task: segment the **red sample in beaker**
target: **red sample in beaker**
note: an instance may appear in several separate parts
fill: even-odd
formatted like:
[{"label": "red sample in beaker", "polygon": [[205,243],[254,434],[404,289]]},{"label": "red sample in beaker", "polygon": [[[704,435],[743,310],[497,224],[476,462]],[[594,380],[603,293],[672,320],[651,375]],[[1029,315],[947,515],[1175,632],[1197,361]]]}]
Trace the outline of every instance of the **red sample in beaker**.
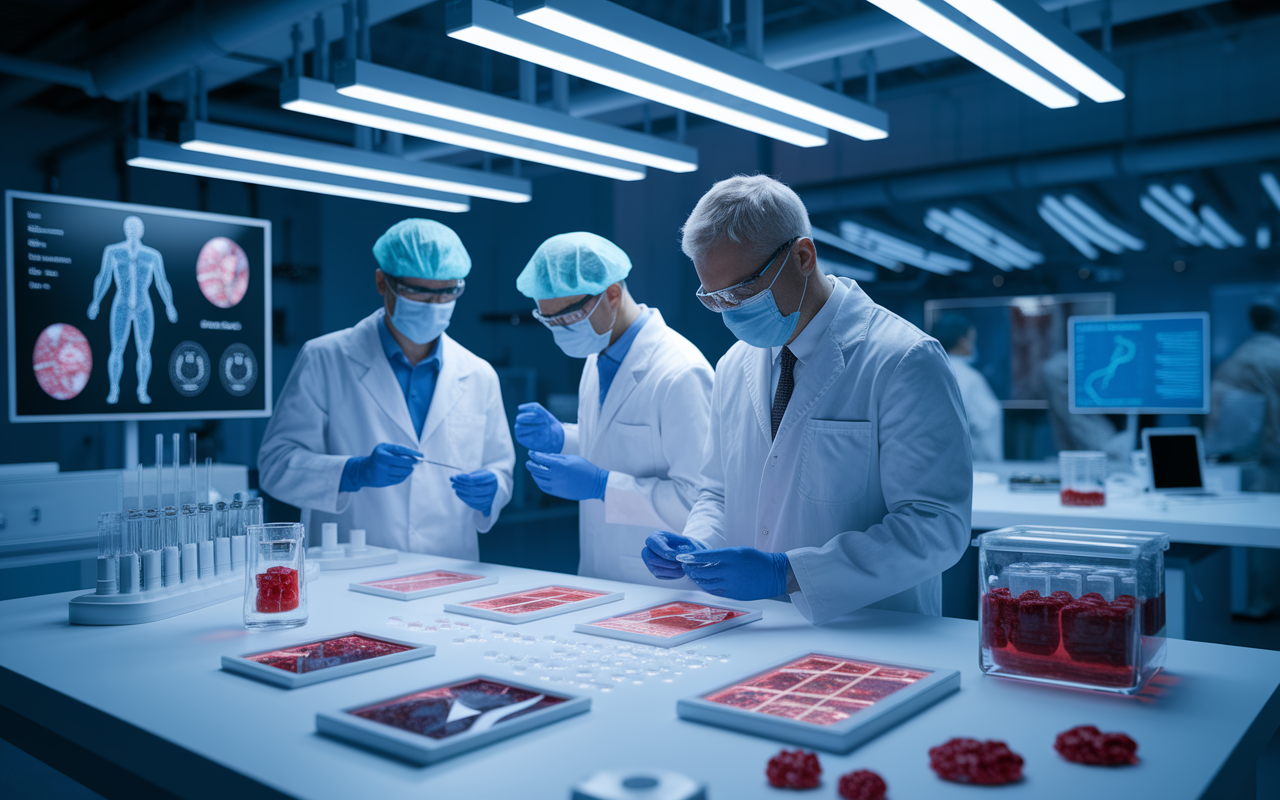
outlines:
[{"label": "red sample in beaker", "polygon": [[1061,504],[1065,506],[1104,506],[1106,501],[1106,493],[1101,491],[1081,491],[1070,489],[1062,489],[1060,493]]},{"label": "red sample in beaker", "polygon": [[274,566],[255,576],[257,590],[256,609],[258,613],[276,613],[295,610],[299,604],[299,575],[297,570],[280,566]]}]

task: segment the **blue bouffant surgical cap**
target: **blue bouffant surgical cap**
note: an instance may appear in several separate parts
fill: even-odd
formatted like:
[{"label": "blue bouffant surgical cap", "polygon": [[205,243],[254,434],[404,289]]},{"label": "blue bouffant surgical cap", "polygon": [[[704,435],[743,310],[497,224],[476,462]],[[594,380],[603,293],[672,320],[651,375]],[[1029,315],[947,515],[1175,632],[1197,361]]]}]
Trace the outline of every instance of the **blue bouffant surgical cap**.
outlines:
[{"label": "blue bouffant surgical cap", "polygon": [[603,237],[587,232],[573,232],[554,236],[545,241],[535,252],[517,279],[517,289],[526,297],[536,300],[545,300],[577,295],[596,295],[604,292],[607,287],[624,280],[632,269],[630,259],[622,249]]},{"label": "blue bouffant surgical cap", "polygon": [[373,254],[383,272],[396,277],[436,280],[453,280],[465,278],[471,270],[471,259],[457,234],[450,228],[436,221],[424,219],[407,219],[395,224],[382,235],[373,246]]}]

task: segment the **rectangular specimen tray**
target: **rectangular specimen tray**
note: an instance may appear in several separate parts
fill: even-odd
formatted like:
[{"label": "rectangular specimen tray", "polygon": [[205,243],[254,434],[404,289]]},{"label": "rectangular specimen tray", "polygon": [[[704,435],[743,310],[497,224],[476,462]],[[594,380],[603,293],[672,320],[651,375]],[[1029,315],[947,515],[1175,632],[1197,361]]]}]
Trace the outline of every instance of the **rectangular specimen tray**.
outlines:
[{"label": "rectangular specimen tray", "polygon": [[626,614],[575,624],[575,631],[667,648],[679,645],[761,619],[763,613],[759,610],[718,604],[714,606],[690,601],[674,601],[646,607]]},{"label": "rectangular specimen tray", "polygon": [[445,604],[443,611],[477,617],[493,621],[514,624],[520,624],[608,603],[623,599],[625,595],[621,592],[610,592],[557,585],[551,585],[464,602]]},{"label": "rectangular specimen tray", "polygon": [[418,764],[431,764],[590,710],[591,699],[483,675],[473,676],[368,704],[317,714],[316,721],[318,732]]},{"label": "rectangular specimen tray", "polygon": [[424,572],[389,578],[350,584],[350,590],[379,596],[408,601],[464,589],[475,588],[494,584],[498,582],[498,577],[464,573],[447,570],[431,570]]},{"label": "rectangular specimen tray", "polygon": [[434,645],[400,640],[381,635],[374,635],[356,631],[314,639],[266,651],[261,651],[240,656],[222,656],[222,669],[291,689],[350,675],[432,656],[436,650]]},{"label": "rectangular specimen tray", "polygon": [[677,713],[680,718],[707,723],[752,734],[836,753],[847,753],[960,688],[960,672],[810,651],[707,693],[677,701]]}]

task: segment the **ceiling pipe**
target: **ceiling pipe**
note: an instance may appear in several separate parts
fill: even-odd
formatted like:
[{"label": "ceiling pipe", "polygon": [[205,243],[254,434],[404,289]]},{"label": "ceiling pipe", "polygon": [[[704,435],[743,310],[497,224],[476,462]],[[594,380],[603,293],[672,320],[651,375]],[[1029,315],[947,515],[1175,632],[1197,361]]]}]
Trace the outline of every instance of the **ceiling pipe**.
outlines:
[{"label": "ceiling pipe", "polygon": [[1223,131],[1171,137],[1134,144],[1099,147],[1048,155],[969,165],[798,190],[811,214],[832,213],[904,203],[913,203],[1018,190],[1103,181],[1126,176],[1140,176],[1221,166],[1280,157],[1280,124],[1275,123]]},{"label": "ceiling pipe", "polygon": [[93,98],[99,95],[89,70],[81,69],[0,53],[0,74],[6,74],[53,84],[79,88]]}]

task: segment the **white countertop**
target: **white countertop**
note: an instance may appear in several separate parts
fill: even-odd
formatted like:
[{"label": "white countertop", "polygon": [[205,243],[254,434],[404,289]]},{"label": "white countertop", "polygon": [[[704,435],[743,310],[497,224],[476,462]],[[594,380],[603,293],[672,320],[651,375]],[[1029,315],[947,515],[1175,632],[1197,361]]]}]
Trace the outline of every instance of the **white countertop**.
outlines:
[{"label": "white countertop", "polygon": [[[823,787],[804,796],[832,798],[840,774],[867,767],[885,777],[892,798],[977,798],[987,790],[939,781],[928,768],[928,748],[957,736],[1003,739],[1026,759],[1024,784],[1000,796],[1050,798],[1195,798],[1207,791],[1232,796],[1230,776],[1248,770],[1280,723],[1280,653],[1170,639],[1167,669],[1144,696],[1130,697],[1059,689],[982,676],[977,667],[976,622],[866,610],[841,623],[814,629],[788,604],[761,600],[764,620],[689,644],[731,657],[663,683],[654,678],[604,694],[591,689],[592,709],[587,713],[430,767],[409,765],[315,734],[314,713],[385,698],[477,672],[536,683],[482,656],[487,651],[530,654],[545,647],[494,641],[454,645],[458,632],[415,633],[385,625],[391,614],[432,624],[443,604],[556,582],[626,591],[622,602],[512,627],[461,616],[482,632],[495,628],[584,640],[597,638],[571,632],[573,624],[675,597],[670,590],[407,554],[399,564],[326,574],[310,585],[310,624],[290,631],[248,634],[241,626],[241,603],[231,601],[172,619],[132,627],[71,627],[65,622],[68,593],[0,602],[0,704],[178,795],[227,798],[229,769],[246,777],[257,795],[276,791],[298,798],[565,798],[575,782],[598,768],[667,768],[707,782],[710,796],[721,799],[792,795],[767,787],[763,771],[768,758],[787,744],[676,719],[676,699],[715,688],[778,661],[811,649],[961,670],[961,690],[846,756],[821,753]],[[289,691],[219,670],[221,655],[239,655],[353,629],[435,643],[437,656]],[[499,574],[500,584],[405,603],[346,590],[349,582],[401,575],[427,566]],[[1139,742],[1140,765],[1115,770],[1066,763],[1051,749],[1056,733],[1083,723],[1127,733]],[[1235,759],[1215,786],[1216,776],[1234,754]],[[177,746],[163,748],[148,733]]]}]

